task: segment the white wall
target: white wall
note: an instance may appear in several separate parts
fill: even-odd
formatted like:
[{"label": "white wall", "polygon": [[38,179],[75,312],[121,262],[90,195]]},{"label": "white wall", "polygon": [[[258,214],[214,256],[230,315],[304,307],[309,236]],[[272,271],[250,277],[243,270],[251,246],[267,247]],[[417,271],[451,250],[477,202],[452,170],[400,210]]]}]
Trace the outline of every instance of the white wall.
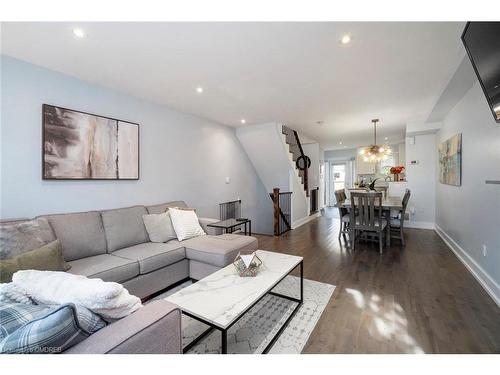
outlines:
[{"label": "white wall", "polygon": [[306,144],[302,146],[305,155],[309,157],[311,161],[311,165],[308,171],[308,176],[309,188],[312,189],[318,188],[320,183],[319,178],[320,153],[320,148],[318,143],[313,143],[311,144]]},{"label": "white wall", "polygon": [[309,198],[305,194],[303,186],[299,181],[300,181],[296,176],[296,172],[290,169],[290,191],[293,191],[292,198],[292,229],[304,224],[309,216]]},{"label": "white wall", "polygon": [[[40,67],[2,55],[1,111],[1,217],[28,217],[42,214],[112,208],[140,204],[151,204],[180,199],[197,208],[200,215],[218,217],[218,203],[239,198],[243,201],[243,214],[252,219],[252,226],[256,232],[272,233],[272,205],[268,194],[236,137],[233,129],[136,98],[122,94]],[[42,103],[52,104],[139,123],[140,127],[140,181],[43,181],[41,177],[41,151]],[[224,183],[226,175],[232,181],[228,184]]]},{"label": "white wall", "polygon": [[[437,150],[435,133],[413,136],[415,141],[412,145],[407,137],[405,154],[406,158],[406,166],[407,188],[411,190],[411,197],[408,205],[408,209],[411,213],[411,220],[408,224],[409,227],[424,228],[433,229],[435,221],[435,195],[436,173],[436,160]],[[410,165],[412,160],[418,161],[417,165]]]},{"label": "white wall", "polygon": [[323,168],[323,174],[320,173],[319,180],[319,207],[320,209],[325,207],[326,203],[325,195],[326,183],[326,167],[327,167],[325,162],[324,155],[325,152],[320,146],[319,150],[320,158],[319,163],[320,171],[321,173],[321,168]]},{"label": "white wall", "polygon": [[[436,222],[438,231],[448,242],[457,254],[482,283],[486,290],[500,303],[500,185],[487,185],[484,180],[500,180],[500,125],[495,122],[479,84],[477,82],[447,115],[438,134],[438,143],[458,133],[462,133],[462,185],[458,187],[437,183],[436,192]],[[487,248],[487,256],[483,256],[483,243]]]},{"label": "white wall", "polygon": [[397,159],[398,165],[402,165],[405,166],[406,164],[406,146],[405,142],[401,142],[403,143],[398,144],[397,148],[398,152],[398,161]]},{"label": "white wall", "polygon": [[324,152],[324,156],[325,160],[337,161],[354,160],[356,157],[357,153],[357,149],[346,149],[342,150],[329,150]]},{"label": "white wall", "polygon": [[285,152],[281,137],[278,131],[278,125],[274,123],[261,124],[238,128],[235,133],[255,168],[268,193],[272,193],[273,189],[277,187],[282,191],[289,191],[289,174],[290,164],[288,156]]}]

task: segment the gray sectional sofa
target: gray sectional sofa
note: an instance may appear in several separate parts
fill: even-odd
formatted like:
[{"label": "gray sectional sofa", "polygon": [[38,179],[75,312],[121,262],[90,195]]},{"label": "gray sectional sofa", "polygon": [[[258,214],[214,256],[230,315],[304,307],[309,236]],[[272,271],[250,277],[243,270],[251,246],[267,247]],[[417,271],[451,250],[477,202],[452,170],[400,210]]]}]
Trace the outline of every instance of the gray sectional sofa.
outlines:
[{"label": "gray sectional sofa", "polygon": [[[182,200],[151,206],[138,206],[102,211],[48,215],[41,216],[48,220],[54,232],[55,238],[60,239],[65,260],[71,265],[70,273],[121,283],[133,294],[141,298],[146,297],[186,278],[198,280],[229,264],[240,250],[257,250],[257,239],[253,237],[230,234],[202,236],[183,241],[172,240],[166,243],[151,243],[142,218],[144,214],[165,212],[168,207],[188,207]],[[205,225],[216,220],[200,218],[200,223],[208,234],[211,230]]]},{"label": "gray sectional sofa", "polygon": [[[70,273],[121,283],[132,294],[144,298],[188,278],[198,280],[231,263],[240,250],[256,250],[258,246],[257,238],[234,234],[206,235],[182,241],[172,240],[166,243],[151,243],[143,222],[142,215],[150,213],[163,213],[170,207],[187,207],[183,200],[150,206],[136,206],[111,210],[49,215],[39,216],[47,219],[54,233],[54,238],[60,239],[65,260],[71,265]],[[180,310],[175,306],[163,300],[152,302],[133,314],[102,329],[83,342],[67,351],[70,353],[181,353]],[[200,223],[206,233],[212,233],[206,224],[218,220],[200,218]]]}]

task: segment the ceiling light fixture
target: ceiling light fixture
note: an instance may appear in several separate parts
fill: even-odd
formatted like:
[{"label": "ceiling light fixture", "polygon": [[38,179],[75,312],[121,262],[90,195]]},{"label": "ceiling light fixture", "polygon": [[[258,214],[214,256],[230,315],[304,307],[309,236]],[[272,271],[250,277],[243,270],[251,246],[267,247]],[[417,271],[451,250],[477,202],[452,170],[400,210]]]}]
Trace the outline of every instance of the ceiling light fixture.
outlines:
[{"label": "ceiling light fixture", "polygon": [[246,124],[246,119],[242,119],[240,120],[241,124]]},{"label": "ceiling light fixture", "polygon": [[388,141],[388,137],[385,137],[384,140],[387,141]]},{"label": "ceiling light fixture", "polygon": [[196,90],[197,93],[199,94],[203,93],[203,88],[201,87],[197,87]]},{"label": "ceiling light fixture", "polygon": [[339,143],[341,146],[343,144],[341,140]]},{"label": "ceiling light fixture", "polygon": [[81,28],[74,28],[73,31],[74,36],[78,38],[85,38],[86,36],[86,35],[85,31]]},{"label": "ceiling light fixture", "polygon": [[341,37],[340,42],[342,45],[346,45],[350,43],[351,41],[351,36],[348,34],[346,34]]},{"label": "ceiling light fixture", "polygon": [[366,146],[362,148],[359,153],[363,156],[363,160],[366,162],[375,162],[373,163],[379,162],[382,160],[386,160],[392,152],[389,146],[377,145],[377,141],[376,132],[377,122],[379,122],[379,119],[373,119],[372,121],[374,128],[374,141],[372,145]]}]

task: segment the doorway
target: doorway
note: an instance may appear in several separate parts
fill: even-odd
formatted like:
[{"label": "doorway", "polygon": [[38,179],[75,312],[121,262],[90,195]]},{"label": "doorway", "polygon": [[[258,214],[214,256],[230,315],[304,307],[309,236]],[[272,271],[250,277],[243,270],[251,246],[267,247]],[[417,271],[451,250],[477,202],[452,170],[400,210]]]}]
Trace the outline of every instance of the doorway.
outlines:
[{"label": "doorway", "polygon": [[331,193],[330,202],[336,203],[335,192],[337,190],[346,188],[346,173],[347,163],[332,163],[331,166],[331,190],[330,188]]},{"label": "doorway", "polygon": [[354,182],[353,178],[355,175],[355,164],[354,160],[331,160],[326,162],[325,163],[325,189],[326,205],[330,207],[335,206],[336,202],[335,194],[335,190],[344,189],[348,190],[353,187]]}]

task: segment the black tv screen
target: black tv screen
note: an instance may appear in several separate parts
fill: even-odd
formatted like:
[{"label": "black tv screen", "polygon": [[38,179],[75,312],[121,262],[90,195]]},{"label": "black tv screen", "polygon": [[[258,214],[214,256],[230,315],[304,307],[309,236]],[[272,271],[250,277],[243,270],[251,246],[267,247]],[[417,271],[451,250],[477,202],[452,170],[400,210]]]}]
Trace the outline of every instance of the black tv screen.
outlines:
[{"label": "black tv screen", "polygon": [[496,122],[500,123],[500,22],[468,22],[462,35],[462,40],[466,49],[483,90]]}]

